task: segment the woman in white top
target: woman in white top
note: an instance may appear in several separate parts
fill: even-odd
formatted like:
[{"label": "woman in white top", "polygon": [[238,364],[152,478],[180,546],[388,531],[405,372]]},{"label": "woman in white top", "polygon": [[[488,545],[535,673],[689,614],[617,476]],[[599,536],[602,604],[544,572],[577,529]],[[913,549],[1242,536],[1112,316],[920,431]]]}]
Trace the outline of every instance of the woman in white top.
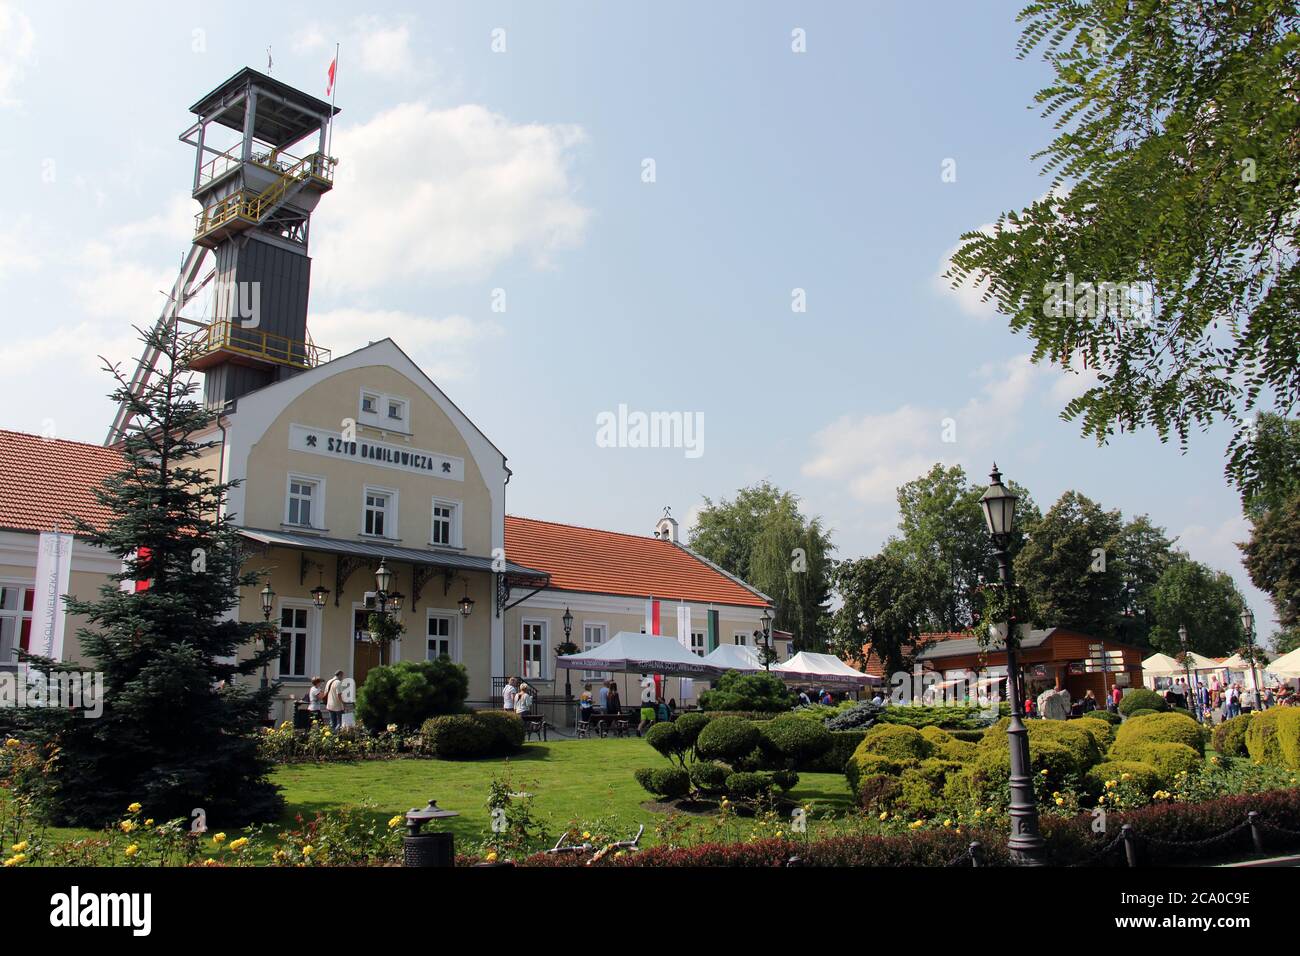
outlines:
[{"label": "woman in white top", "polygon": [[515,712],[521,717],[529,713],[531,709],[533,701],[533,692],[530,685],[525,683],[520,686],[515,699]]},{"label": "woman in white top", "polygon": [[322,715],[325,709],[324,691],[322,685],[322,677],[314,676],[311,681],[311,686],[308,693],[308,709],[313,721],[318,721],[322,719]]}]

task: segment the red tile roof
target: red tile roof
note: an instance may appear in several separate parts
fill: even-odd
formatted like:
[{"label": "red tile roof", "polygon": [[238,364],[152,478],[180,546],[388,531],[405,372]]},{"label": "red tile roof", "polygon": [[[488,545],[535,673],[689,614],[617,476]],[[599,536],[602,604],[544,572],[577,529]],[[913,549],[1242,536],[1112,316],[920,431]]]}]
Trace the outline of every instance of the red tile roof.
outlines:
[{"label": "red tile roof", "polygon": [[98,445],[57,439],[0,429],[0,529],[36,532],[53,530],[56,522],[63,531],[72,531],[69,514],[100,527],[108,521],[110,514],[94,497],[93,490],[109,475],[122,469],[123,461],[118,451]]},{"label": "red tile roof", "polygon": [[506,556],[514,562],[551,573],[552,589],[758,607],[768,605],[762,597],[671,541],[513,516],[505,517]]}]

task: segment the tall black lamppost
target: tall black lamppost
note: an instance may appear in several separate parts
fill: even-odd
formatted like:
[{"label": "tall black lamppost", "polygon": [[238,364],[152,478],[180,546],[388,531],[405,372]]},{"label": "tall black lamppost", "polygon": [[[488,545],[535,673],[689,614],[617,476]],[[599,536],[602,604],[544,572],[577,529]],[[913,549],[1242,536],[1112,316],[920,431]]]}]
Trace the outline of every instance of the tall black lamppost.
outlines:
[{"label": "tall black lamppost", "polygon": [[1256,666],[1254,636],[1254,614],[1248,606],[1242,610],[1241,618],[1246,637],[1248,653],[1250,657],[1250,661],[1253,691],[1253,710],[1262,710],[1263,697],[1257,673]]},{"label": "tall black lamppost", "polygon": [[[566,610],[562,618],[562,623],[565,636],[565,643],[569,645],[574,618],[567,606]],[[565,672],[566,675],[565,690],[566,703],[572,699],[571,684],[571,670],[566,667]]]},{"label": "tall black lamppost", "polygon": [[755,640],[761,642],[763,647],[763,664],[765,671],[770,671],[770,665],[772,657],[770,638],[772,618],[766,606],[760,619],[760,630],[754,632]]},{"label": "tall black lamppost", "polygon": [[1196,695],[1192,684],[1191,661],[1188,631],[1184,625],[1180,625],[1178,632],[1180,644],[1182,650],[1186,679],[1187,707],[1192,712],[1192,716],[1199,722],[1201,721],[1200,709],[1196,702]]},{"label": "tall black lamppost", "polygon": [[[1035,798],[1030,773],[1030,757],[1027,731],[1022,720],[1022,703],[1019,683],[1018,644],[1018,622],[1013,619],[1006,622],[1007,680],[1011,706],[1010,722],[1007,729],[1010,752],[1010,803],[1011,833],[1008,846],[1012,860],[1015,864],[1037,866],[1044,864],[1044,842],[1040,834]],[[1015,510],[1018,497],[1005,486],[995,462],[990,476],[991,484],[980,500],[994,545],[1000,583],[1009,598],[1014,584],[1008,547],[1014,528]],[[1000,622],[984,622],[989,627]]]},{"label": "tall black lamppost", "polygon": [[[264,640],[270,648],[269,618],[273,607],[275,595],[268,578],[267,583],[260,593],[261,603],[266,628]],[[268,668],[269,660],[263,661],[260,687],[264,690],[269,686]]]}]

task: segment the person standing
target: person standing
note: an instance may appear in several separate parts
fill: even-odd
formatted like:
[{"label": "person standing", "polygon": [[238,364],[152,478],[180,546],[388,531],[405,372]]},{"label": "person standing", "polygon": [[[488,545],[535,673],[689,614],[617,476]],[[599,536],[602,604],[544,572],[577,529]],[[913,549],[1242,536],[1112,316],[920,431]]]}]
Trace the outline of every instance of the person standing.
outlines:
[{"label": "person standing", "polygon": [[335,731],[340,729],[342,725],[343,714],[346,708],[343,683],[344,671],[339,669],[326,685],[324,694],[325,698],[325,708],[329,718],[330,730]]},{"label": "person standing", "polygon": [[608,713],[608,698],[610,691],[610,683],[603,683],[599,689],[598,702],[600,713]]},{"label": "person standing", "polygon": [[621,711],[621,704],[617,684],[611,680],[609,685],[608,692],[606,699],[606,713],[612,715],[618,715]]},{"label": "person standing", "polygon": [[321,676],[313,676],[308,694],[308,708],[310,719],[315,723],[319,723],[324,719],[325,705],[323,684]]},{"label": "person standing", "polygon": [[520,685],[514,700],[514,708],[515,712],[521,719],[530,713],[533,705],[534,699],[533,690],[530,685],[525,682]]},{"label": "person standing", "polygon": [[519,678],[511,676],[507,681],[503,689],[503,710],[514,712],[519,688]]}]

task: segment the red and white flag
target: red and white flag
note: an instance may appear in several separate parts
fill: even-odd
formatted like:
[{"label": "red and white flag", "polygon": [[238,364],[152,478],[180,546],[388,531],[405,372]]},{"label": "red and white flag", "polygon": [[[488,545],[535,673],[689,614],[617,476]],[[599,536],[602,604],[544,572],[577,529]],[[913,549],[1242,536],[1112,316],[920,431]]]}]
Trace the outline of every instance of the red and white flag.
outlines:
[{"label": "red and white flag", "polygon": [[337,65],[337,54],[329,65],[327,74],[328,80],[325,96],[331,96],[335,82]]}]

